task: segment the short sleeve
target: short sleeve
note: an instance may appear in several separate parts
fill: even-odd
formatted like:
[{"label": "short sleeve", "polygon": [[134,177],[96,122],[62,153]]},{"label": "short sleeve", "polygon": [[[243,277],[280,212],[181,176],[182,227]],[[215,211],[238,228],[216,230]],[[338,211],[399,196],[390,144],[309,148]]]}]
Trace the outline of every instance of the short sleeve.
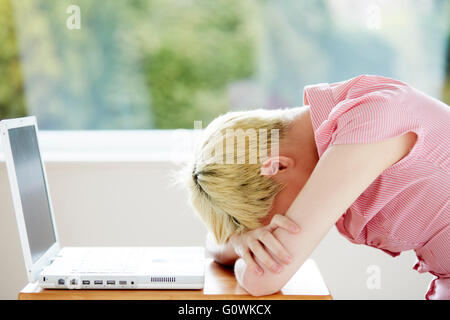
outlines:
[{"label": "short sleeve", "polygon": [[409,131],[414,131],[418,135],[419,125],[412,112],[408,110],[409,86],[397,80],[376,76],[363,75],[346,81],[327,85],[322,84],[318,87],[306,87],[304,96],[310,107],[311,118],[315,124],[315,137],[320,157],[329,146],[337,144],[358,144],[373,143],[401,135]]}]

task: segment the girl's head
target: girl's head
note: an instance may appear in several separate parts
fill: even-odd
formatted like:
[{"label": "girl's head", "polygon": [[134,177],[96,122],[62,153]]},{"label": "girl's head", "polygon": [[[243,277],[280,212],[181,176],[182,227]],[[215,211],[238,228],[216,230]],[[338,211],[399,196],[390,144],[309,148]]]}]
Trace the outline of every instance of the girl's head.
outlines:
[{"label": "girl's head", "polygon": [[[283,183],[272,177],[270,170],[274,164],[279,146],[283,141],[294,118],[295,109],[277,110],[261,110],[256,110],[228,113],[217,118],[205,129],[195,151],[194,159],[187,170],[187,182],[190,195],[190,201],[207,227],[215,236],[218,243],[224,243],[233,233],[260,227],[269,213],[276,195],[284,187]],[[269,174],[264,174],[264,170],[269,170]]]}]

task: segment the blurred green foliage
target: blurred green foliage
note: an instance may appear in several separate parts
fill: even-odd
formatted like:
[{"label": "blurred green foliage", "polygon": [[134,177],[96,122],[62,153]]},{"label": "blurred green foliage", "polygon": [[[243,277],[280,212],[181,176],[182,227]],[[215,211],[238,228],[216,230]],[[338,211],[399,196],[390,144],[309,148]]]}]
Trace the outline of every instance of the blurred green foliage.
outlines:
[{"label": "blurred green foliage", "polygon": [[26,112],[24,98],[23,80],[19,52],[19,48],[15,31],[14,19],[10,2],[4,0],[0,0],[0,118],[9,118],[25,116]]},{"label": "blurred green foliage", "polygon": [[[335,20],[335,14],[326,0],[279,0],[130,0],[126,1],[62,0],[0,0],[0,118],[20,117],[29,114],[37,115],[41,129],[157,129],[192,128],[194,120],[202,120],[205,125],[219,114],[243,106],[230,101],[230,96],[252,107],[288,106],[301,101],[301,86],[310,83],[339,81],[363,73],[374,73],[391,76],[396,70],[399,57],[409,56],[408,65],[415,61],[423,61],[416,71],[421,75],[433,58],[429,56],[429,48],[433,48],[433,37],[426,36],[442,29],[432,18],[445,1],[436,1],[435,9],[429,12],[429,16],[415,11],[405,18],[417,33],[414,43],[399,42],[397,36],[352,28],[339,27]],[[76,31],[66,28],[67,8],[71,3],[81,7],[81,29]],[[442,100],[450,104],[450,52],[447,48],[446,82],[442,91]],[[390,15],[395,28],[401,25],[394,13]],[[236,94],[229,88],[238,83]]]},{"label": "blurred green foliage", "polygon": [[[227,85],[237,80],[251,77],[257,67],[255,59],[256,53],[255,29],[253,24],[251,12],[257,11],[253,1],[229,0],[204,0],[195,2],[195,8],[189,1],[182,5],[166,5],[166,0],[140,1],[142,11],[151,15],[147,18],[149,33],[139,38],[139,43],[146,43],[151,36],[144,59],[145,76],[151,93],[154,120],[156,128],[192,128],[194,118],[209,122],[220,113],[228,111]],[[157,34],[151,31],[157,29]]]},{"label": "blurred green foliage", "polygon": [[192,128],[194,120],[203,120],[205,124],[228,109],[227,86],[232,81],[250,77],[254,73],[256,52],[255,32],[251,12],[257,12],[253,6],[255,1],[223,0],[169,1],[161,0],[105,1],[80,0],[75,3],[81,8],[81,29],[76,31],[66,28],[66,8],[75,2],[68,0],[52,1],[43,0],[23,1],[0,0],[1,19],[0,42],[0,73],[3,77],[0,86],[1,107],[0,118],[25,115],[22,76],[18,55],[19,45],[15,38],[20,34],[21,50],[26,55],[21,59],[26,68],[28,113],[37,115],[41,128],[62,129],[95,129]]},{"label": "blurred green foliage", "polygon": [[[450,104],[450,29],[449,32],[447,39],[447,44],[446,65],[446,76],[445,81],[442,92],[442,100],[448,104],[449,106]],[[449,14],[450,16],[450,11]]]}]

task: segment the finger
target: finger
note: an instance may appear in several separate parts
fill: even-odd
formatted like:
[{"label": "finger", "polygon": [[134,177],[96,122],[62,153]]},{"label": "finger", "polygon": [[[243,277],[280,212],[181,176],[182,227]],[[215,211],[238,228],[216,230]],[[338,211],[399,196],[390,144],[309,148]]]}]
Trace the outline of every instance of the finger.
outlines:
[{"label": "finger", "polygon": [[245,252],[241,252],[240,257],[244,260],[247,265],[248,269],[253,271],[256,275],[261,276],[264,272],[262,268],[257,264],[251,254],[247,249]]},{"label": "finger", "polygon": [[294,234],[298,233],[300,230],[299,226],[292,220],[287,217],[283,215],[277,214],[272,219],[269,225],[269,227],[272,231],[277,228],[279,227],[284,229]]},{"label": "finger", "polygon": [[282,267],[276,262],[261,244],[258,240],[255,239],[255,240],[251,242],[249,247],[250,249],[253,253],[256,258],[267,268],[271,270],[276,273],[280,272]]},{"label": "finger", "polygon": [[291,263],[293,258],[292,257],[289,253],[283,246],[278,239],[276,239],[274,235],[270,232],[266,231],[261,234],[259,239],[261,242],[270,252],[272,254],[277,258],[287,264]]}]

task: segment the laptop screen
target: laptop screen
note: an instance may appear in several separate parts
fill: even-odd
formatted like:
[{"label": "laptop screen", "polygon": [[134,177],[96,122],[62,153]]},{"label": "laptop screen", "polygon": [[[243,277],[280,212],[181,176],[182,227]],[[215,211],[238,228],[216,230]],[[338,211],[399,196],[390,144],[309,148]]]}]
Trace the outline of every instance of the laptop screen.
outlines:
[{"label": "laptop screen", "polygon": [[8,129],[11,148],[20,195],[25,223],[33,264],[56,242],[54,227],[52,221],[48,195],[46,188],[46,184],[36,134],[35,126],[27,126],[23,127]]}]

